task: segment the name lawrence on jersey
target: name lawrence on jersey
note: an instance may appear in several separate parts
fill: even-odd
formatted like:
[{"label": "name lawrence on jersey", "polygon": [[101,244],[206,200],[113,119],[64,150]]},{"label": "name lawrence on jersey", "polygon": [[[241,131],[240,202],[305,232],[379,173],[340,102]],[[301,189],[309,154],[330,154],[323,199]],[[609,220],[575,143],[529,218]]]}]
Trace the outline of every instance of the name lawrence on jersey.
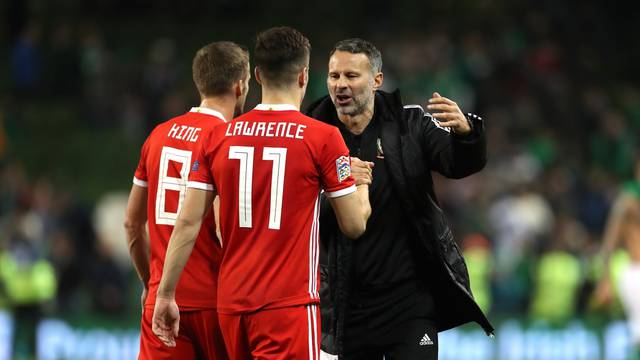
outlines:
[{"label": "name lawrence on jersey", "polygon": [[307,126],[302,124],[291,122],[274,122],[252,121],[237,121],[228,124],[226,129],[225,136],[250,136],[269,137],[273,138],[276,137],[298,139],[304,139],[304,131]]}]

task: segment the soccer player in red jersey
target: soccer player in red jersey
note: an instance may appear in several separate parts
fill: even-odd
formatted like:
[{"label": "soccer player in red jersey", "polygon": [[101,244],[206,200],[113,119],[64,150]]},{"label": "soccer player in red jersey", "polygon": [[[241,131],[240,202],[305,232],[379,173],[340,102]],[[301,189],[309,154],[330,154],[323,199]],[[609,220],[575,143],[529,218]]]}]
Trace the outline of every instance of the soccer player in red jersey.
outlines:
[{"label": "soccer player in red jersey", "polygon": [[[215,42],[204,47],[197,52],[193,61],[193,78],[201,97],[201,105],[184,114],[158,125],[144,143],[129,198],[125,225],[132,261],[144,286],[142,297],[143,311],[141,325],[140,359],[227,359],[217,315],[217,281],[222,251],[216,232],[216,223],[213,209],[210,205],[204,212],[203,226],[197,230],[194,250],[177,285],[174,297],[180,306],[181,316],[179,333],[175,339],[176,347],[166,347],[152,332],[152,316],[168,243],[184,198],[188,176],[197,148],[205,133],[216,125],[224,123],[242,110],[246,97],[250,74],[248,52],[235,44],[230,42]],[[149,231],[148,240],[145,225],[148,219]]]},{"label": "soccer player in red jersey", "polygon": [[159,289],[154,316],[154,331],[167,345],[175,342],[175,325],[179,316],[173,297],[173,289],[191,249],[192,240],[200,226],[200,220],[217,192],[220,196],[221,227],[224,255],[219,276],[218,309],[222,332],[231,359],[320,359],[320,316],[319,312],[318,231],[319,198],[322,190],[334,209],[341,228],[347,236],[354,238],[362,234],[371,211],[368,196],[369,179],[358,187],[351,175],[349,152],[337,128],[305,116],[298,110],[308,82],[309,42],[299,31],[286,27],[268,29],[258,35],[254,52],[256,80],[262,85],[262,104],[231,122],[214,128],[202,142],[202,149],[198,157],[199,166],[191,171],[184,206],[181,211],[167,252],[167,261]]}]

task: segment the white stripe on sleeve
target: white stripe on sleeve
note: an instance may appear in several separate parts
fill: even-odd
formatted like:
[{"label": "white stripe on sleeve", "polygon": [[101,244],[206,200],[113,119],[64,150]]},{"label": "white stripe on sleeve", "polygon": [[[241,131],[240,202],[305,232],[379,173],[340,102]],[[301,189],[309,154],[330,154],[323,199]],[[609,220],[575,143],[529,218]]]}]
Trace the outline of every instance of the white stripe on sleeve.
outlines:
[{"label": "white stripe on sleeve", "polygon": [[214,191],[214,186],[211,184],[204,183],[202,182],[192,181],[188,181],[187,183],[187,187],[192,188],[200,189],[201,190]]},{"label": "white stripe on sleeve", "polygon": [[325,196],[329,197],[330,198],[335,198],[347,195],[352,193],[356,191],[356,186],[355,184],[353,185],[343,189],[331,192],[329,192],[325,191]]},{"label": "white stripe on sleeve", "polygon": [[144,187],[144,188],[148,187],[148,182],[137,178],[134,175],[133,180],[133,184],[138,185],[136,186]]}]

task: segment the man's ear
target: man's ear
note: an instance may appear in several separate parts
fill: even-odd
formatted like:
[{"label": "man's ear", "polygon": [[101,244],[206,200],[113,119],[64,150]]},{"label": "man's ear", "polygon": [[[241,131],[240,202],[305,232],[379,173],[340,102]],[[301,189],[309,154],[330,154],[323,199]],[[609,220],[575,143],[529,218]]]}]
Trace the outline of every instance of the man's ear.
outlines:
[{"label": "man's ear", "polygon": [[383,83],[384,77],[382,72],[379,72],[375,74],[374,79],[374,84],[373,86],[374,90],[377,90],[381,87]]},{"label": "man's ear", "polygon": [[308,84],[309,76],[308,72],[309,68],[308,67],[304,67],[302,71],[299,73],[298,78],[298,83],[299,87],[304,87]]},{"label": "man's ear", "polygon": [[254,70],[254,75],[256,80],[258,84],[262,85],[261,73],[258,67],[256,66]]},{"label": "man's ear", "polygon": [[234,89],[235,97],[237,98],[242,96],[245,90],[244,89],[244,81],[242,80],[238,80],[234,85]]}]

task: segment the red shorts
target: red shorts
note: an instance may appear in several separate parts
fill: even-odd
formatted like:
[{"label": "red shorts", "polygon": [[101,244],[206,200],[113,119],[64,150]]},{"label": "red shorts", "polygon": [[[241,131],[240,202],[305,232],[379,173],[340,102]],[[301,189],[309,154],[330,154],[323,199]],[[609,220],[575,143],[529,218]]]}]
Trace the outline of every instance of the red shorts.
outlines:
[{"label": "red shorts", "polygon": [[228,360],[218,320],[218,315],[215,309],[207,310],[180,311],[180,320],[179,335],[176,339],[176,347],[171,348],[164,345],[152,332],[152,326],[153,308],[145,308],[142,315],[141,326],[140,352],[138,359],[150,360],[165,359],[177,359],[181,360],[200,359]]},{"label": "red shorts", "polygon": [[243,314],[219,314],[220,323],[222,332],[230,359],[250,359],[259,360],[274,359],[283,360],[287,359],[296,360],[318,360],[320,356],[320,313],[318,304],[305,305],[265,310]]}]

